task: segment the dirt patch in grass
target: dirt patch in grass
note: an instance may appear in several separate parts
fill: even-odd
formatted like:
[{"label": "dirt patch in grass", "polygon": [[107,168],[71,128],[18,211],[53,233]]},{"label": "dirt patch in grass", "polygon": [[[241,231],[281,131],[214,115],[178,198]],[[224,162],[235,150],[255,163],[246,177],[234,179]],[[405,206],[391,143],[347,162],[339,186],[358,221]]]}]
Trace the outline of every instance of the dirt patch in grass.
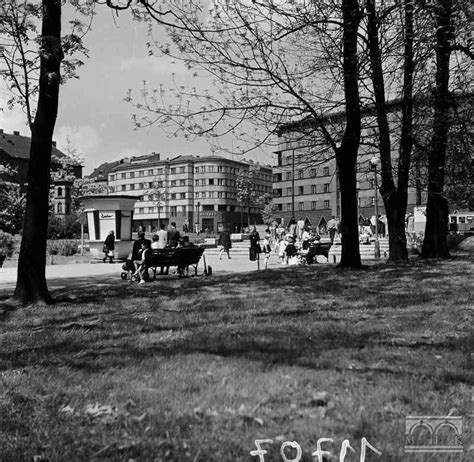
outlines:
[{"label": "dirt patch in grass", "polygon": [[[333,438],[335,443],[322,446],[333,454],[325,460],[338,460],[342,441],[348,438],[356,453],[348,452],[346,462],[359,460],[363,437],[383,453],[380,457],[368,450],[367,461],[449,461],[448,455],[405,455],[405,415],[469,415],[473,377],[470,353],[473,349],[472,260],[465,256],[447,261],[419,262],[401,266],[373,264],[360,271],[342,271],[328,265],[290,268],[218,277],[160,281],[142,287],[126,284],[55,292],[58,304],[49,308],[28,308],[10,313],[0,326],[0,460],[26,461],[38,456],[45,460],[230,461],[259,460],[250,454],[257,438],[272,438],[265,461],[281,460],[280,448],[283,441],[297,441],[302,449],[301,461],[311,460],[319,438]],[[296,450],[286,448],[287,459],[295,458]],[[466,453],[453,460],[469,460]]]}]

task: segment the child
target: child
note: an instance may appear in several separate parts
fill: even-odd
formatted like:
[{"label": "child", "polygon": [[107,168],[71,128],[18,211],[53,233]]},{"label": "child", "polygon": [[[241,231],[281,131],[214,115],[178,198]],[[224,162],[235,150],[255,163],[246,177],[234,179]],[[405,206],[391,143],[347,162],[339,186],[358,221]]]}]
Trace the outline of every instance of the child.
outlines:
[{"label": "child", "polygon": [[148,244],[148,241],[145,241],[141,243],[141,247],[140,251],[141,259],[135,275],[138,275],[140,279],[139,284],[143,284],[146,282],[145,279],[147,275],[147,260],[151,252],[150,247]]},{"label": "child", "polygon": [[261,248],[264,255],[264,269],[267,269],[268,262],[271,252],[271,243],[270,245],[271,239],[271,233],[267,232],[263,241]]}]

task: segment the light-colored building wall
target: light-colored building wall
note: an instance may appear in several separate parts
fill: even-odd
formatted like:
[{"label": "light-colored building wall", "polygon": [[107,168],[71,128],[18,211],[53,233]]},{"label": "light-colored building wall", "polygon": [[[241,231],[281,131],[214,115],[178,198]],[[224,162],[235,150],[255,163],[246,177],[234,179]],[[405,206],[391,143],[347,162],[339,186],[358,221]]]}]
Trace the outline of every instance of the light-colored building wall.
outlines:
[{"label": "light-colored building wall", "polygon": [[[181,228],[185,225],[189,228],[207,229],[217,231],[225,226],[230,227],[233,231],[239,228],[244,217],[243,225],[247,225],[247,211],[242,210],[237,193],[237,179],[240,169],[248,170],[252,163],[235,161],[217,156],[180,156],[170,159],[161,160],[158,154],[126,159],[109,172],[108,183],[111,190],[110,194],[118,194],[137,195],[137,200],[134,210],[134,225],[141,226],[150,231],[158,228],[158,215],[161,223],[167,224],[173,221]],[[256,177],[255,184],[258,196],[272,192],[273,173],[271,167],[259,166],[260,170]],[[158,207],[153,185],[161,181],[160,191],[163,196],[158,214]],[[260,209],[254,206],[251,210],[251,221],[261,223]]]}]

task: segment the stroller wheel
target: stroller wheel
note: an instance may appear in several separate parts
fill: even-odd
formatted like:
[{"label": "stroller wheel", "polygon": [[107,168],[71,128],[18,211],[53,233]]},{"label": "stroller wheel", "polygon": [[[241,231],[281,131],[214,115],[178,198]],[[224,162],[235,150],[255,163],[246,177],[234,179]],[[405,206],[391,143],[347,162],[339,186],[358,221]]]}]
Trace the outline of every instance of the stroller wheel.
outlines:
[{"label": "stroller wheel", "polygon": [[126,280],[128,277],[127,273],[123,272],[121,274],[121,278],[122,280]]}]

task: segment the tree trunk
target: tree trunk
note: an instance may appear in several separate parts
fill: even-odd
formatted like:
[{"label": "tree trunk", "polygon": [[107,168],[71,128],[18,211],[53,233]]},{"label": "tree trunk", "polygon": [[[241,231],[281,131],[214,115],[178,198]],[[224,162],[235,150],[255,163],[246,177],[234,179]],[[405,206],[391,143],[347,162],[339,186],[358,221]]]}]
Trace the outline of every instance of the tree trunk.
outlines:
[{"label": "tree trunk", "polygon": [[47,287],[45,273],[50,181],[51,154],[53,134],[57,115],[60,79],[60,66],[63,56],[61,45],[61,0],[43,0],[42,7],[42,24],[40,58],[40,73],[38,102],[36,116],[31,128],[31,142],[28,172],[28,180],[27,199],[23,232],[18,265],[17,283],[13,298],[23,304],[36,303],[53,303]]},{"label": "tree trunk", "polygon": [[428,178],[428,196],[426,212],[426,225],[421,258],[446,258],[450,256],[447,245],[448,217],[448,206],[444,191],[444,185],[447,143],[450,118],[449,89],[449,83],[452,28],[450,24],[452,11],[452,0],[439,0],[436,9],[437,20],[436,39],[436,85],[434,93],[434,103],[433,130],[431,146],[429,151]]},{"label": "tree trunk", "polygon": [[361,264],[359,242],[357,190],[356,168],[358,151],[360,142],[361,126],[361,120],[358,79],[357,38],[360,14],[357,0],[343,0],[342,9],[344,30],[343,35],[343,56],[344,88],[346,108],[346,126],[340,147],[336,151],[336,159],[339,175],[339,180],[341,191],[341,230],[342,234],[341,241],[342,245],[340,267],[360,268]]},{"label": "tree trunk", "polygon": [[368,0],[366,5],[368,24],[368,43],[371,66],[371,77],[373,84],[377,117],[379,146],[381,165],[381,186],[380,191],[383,199],[387,217],[389,236],[389,260],[395,262],[408,260],[408,254],[406,246],[405,219],[407,205],[409,169],[412,149],[412,120],[413,98],[412,92],[413,66],[413,17],[412,13],[413,5],[411,0],[405,0],[405,17],[404,84],[402,102],[402,123],[398,170],[398,186],[395,185],[392,166],[390,130],[388,122],[381,51],[379,41],[379,29],[374,0]]}]

